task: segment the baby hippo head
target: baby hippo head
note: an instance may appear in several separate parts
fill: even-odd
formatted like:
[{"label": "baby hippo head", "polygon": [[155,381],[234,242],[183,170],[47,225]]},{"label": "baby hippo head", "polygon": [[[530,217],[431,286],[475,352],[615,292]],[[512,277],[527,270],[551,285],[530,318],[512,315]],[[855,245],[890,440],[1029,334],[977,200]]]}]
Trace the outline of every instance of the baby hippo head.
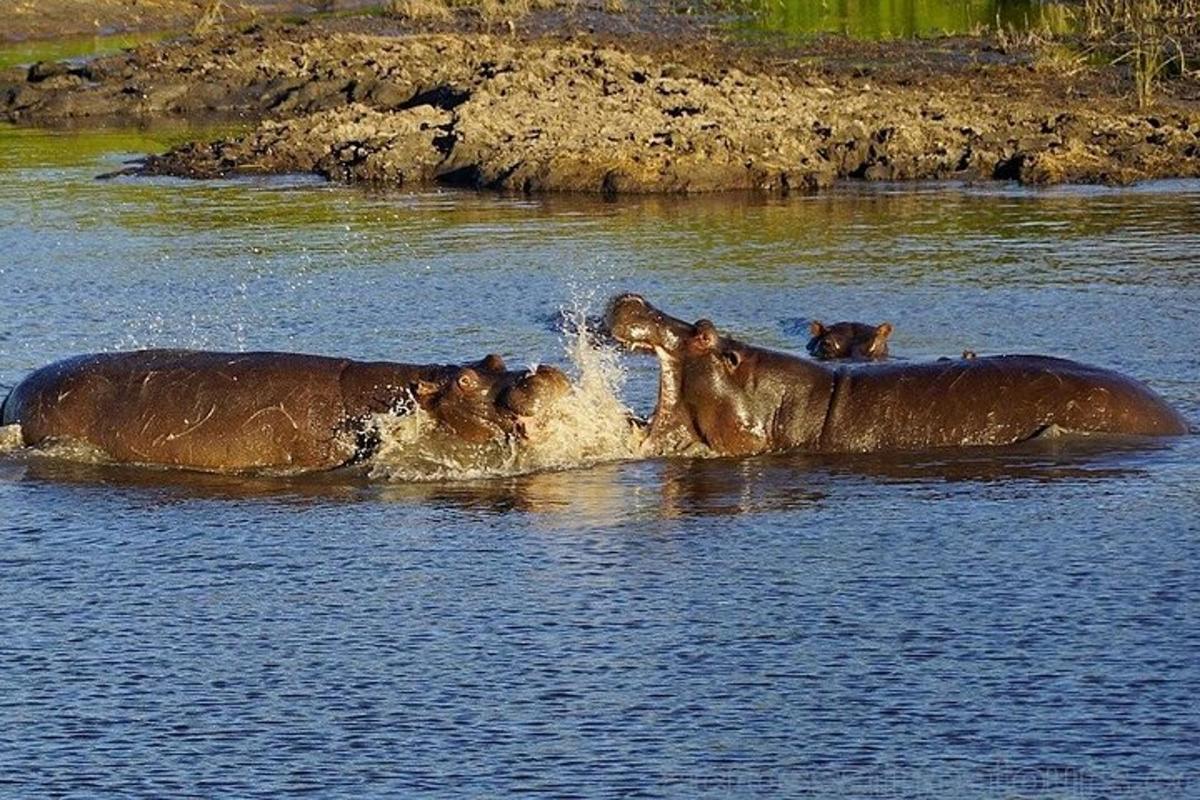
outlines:
[{"label": "baby hippo head", "polygon": [[533,417],[544,413],[548,407],[568,393],[571,387],[570,381],[562,371],[552,366],[540,365],[535,369],[524,374],[504,387],[500,392],[497,399],[498,406],[520,417]]},{"label": "baby hippo head", "polygon": [[515,433],[522,438],[535,438],[542,429],[549,409],[570,392],[571,383],[562,371],[552,366],[540,365],[535,369],[521,375],[502,389],[497,396],[496,404],[502,413],[508,414],[514,421]]},{"label": "baby hippo head", "polygon": [[571,383],[559,369],[544,365],[530,371],[512,371],[480,369],[481,364],[461,367],[444,382],[418,381],[412,392],[418,403],[444,429],[467,442],[480,443],[504,438],[512,434],[525,437],[530,421],[542,416],[554,402],[568,393]]},{"label": "baby hippo head", "polygon": [[894,328],[888,321],[876,326],[856,322],[840,322],[827,326],[815,320],[810,325],[811,338],[807,345],[808,352],[815,358],[823,360],[848,359],[861,360],[874,360],[886,358],[888,354],[887,340]]}]

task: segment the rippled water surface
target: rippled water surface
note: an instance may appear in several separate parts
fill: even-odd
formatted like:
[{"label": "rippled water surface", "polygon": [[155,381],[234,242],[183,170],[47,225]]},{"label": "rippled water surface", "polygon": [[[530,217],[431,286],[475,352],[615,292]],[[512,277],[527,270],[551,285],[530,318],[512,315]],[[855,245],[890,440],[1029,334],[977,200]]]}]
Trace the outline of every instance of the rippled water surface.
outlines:
[{"label": "rippled water surface", "polygon": [[[465,482],[246,479],[106,467],[18,455],[0,456],[0,796],[314,796],[1031,797],[1188,797],[1200,790],[1200,436],[1147,444],[1046,442],[1011,449],[843,458],[648,461]],[[71,353],[158,345],[291,350],[418,361],[473,358],[495,349],[514,362],[570,363],[549,319],[571,302],[597,311],[609,293],[633,288],[683,317],[705,316],[757,343],[800,350],[809,318],[894,322],[893,354],[915,360],[959,353],[1046,352],[1115,368],[1143,378],[1200,423],[1200,183],[1033,192],[1004,186],[876,189],[811,198],[634,199],[611,203],[450,193],[376,194],[299,179],[201,183],[92,177],[181,133],[58,135],[0,128],[0,383],[7,389],[33,368]],[[652,401],[655,363],[629,356],[625,398],[643,412]]]}]

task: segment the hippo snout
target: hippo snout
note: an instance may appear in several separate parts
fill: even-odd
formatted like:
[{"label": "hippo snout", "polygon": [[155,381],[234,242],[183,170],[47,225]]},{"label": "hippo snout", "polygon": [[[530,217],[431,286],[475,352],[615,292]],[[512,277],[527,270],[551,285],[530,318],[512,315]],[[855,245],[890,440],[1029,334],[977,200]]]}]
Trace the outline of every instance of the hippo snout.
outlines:
[{"label": "hippo snout", "polygon": [[650,321],[649,316],[650,306],[639,294],[625,293],[613,298],[608,305],[605,315],[605,332],[618,342],[629,347],[646,346],[642,339],[647,335],[646,324]]},{"label": "hippo snout", "polygon": [[617,341],[630,349],[648,351],[659,350],[673,352],[692,331],[691,325],[661,312],[638,294],[626,293],[617,296],[610,302],[605,317],[608,334]]},{"label": "hippo snout", "polygon": [[638,318],[644,317],[649,309],[649,304],[639,295],[631,293],[625,293],[612,298],[607,307],[604,317],[606,332],[616,336],[615,330],[622,330]]}]

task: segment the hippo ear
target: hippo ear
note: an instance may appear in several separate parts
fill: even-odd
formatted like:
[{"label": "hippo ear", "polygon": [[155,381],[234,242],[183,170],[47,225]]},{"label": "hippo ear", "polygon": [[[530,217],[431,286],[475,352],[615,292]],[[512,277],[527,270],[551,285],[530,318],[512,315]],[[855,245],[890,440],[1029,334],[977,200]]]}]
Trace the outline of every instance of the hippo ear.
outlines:
[{"label": "hippo ear", "polygon": [[440,390],[440,386],[435,382],[423,379],[417,379],[411,383],[409,388],[414,400],[419,404],[423,405],[429,402]]},{"label": "hippo ear", "polygon": [[502,372],[506,371],[506,365],[503,359],[499,354],[491,353],[485,356],[480,362],[480,366],[484,371],[495,372]]},{"label": "hippo ear", "polygon": [[816,337],[822,336],[825,332],[825,328],[821,322],[814,319],[810,324],[810,332],[811,336]]},{"label": "hippo ear", "polygon": [[701,319],[695,323],[695,330],[693,336],[693,342],[703,350],[707,351],[715,348],[719,341],[719,335],[713,323],[706,319]]},{"label": "hippo ear", "polygon": [[893,326],[889,322],[885,322],[875,327],[873,336],[867,349],[869,354],[873,357],[882,357],[886,356],[887,350],[887,340],[893,330]]}]

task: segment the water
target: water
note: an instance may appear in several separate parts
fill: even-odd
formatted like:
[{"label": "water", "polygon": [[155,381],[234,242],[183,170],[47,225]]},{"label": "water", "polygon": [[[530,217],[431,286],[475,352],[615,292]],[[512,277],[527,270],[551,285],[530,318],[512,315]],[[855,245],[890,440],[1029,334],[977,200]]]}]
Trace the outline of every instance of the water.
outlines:
[{"label": "water", "polygon": [[[627,462],[458,482],[192,475],[13,456],[0,459],[0,794],[18,796],[442,796],[1185,797],[1200,786],[1200,436],[1145,444],[1046,442],[1016,448],[927,454]],[[632,288],[680,316],[705,316],[757,343],[801,350],[808,318],[893,321],[892,353],[916,360],[959,352],[1047,351],[1139,375],[1200,423],[1200,357],[1194,345],[1200,294],[1200,183],[1031,191],[1004,186],[879,188],[812,198],[521,199],[462,193],[377,194],[297,179],[192,183],[168,180],[92,181],[131,153],[155,149],[186,132],[56,134],[0,131],[0,385],[68,353],[145,346],[267,348],[428,361],[502,353],[512,363],[553,362],[579,371],[546,319],[576,300],[594,313],[611,292]],[[643,413],[653,400],[654,360],[626,356],[624,398]]]},{"label": "water", "polygon": [[840,34],[856,39],[875,40],[977,33],[981,30],[1000,29],[1011,31],[1033,30],[1061,34],[1073,28],[1073,11],[1070,4],[1037,0],[860,0],[747,0],[743,5],[751,14],[743,27],[754,31],[806,36],[825,33]]},{"label": "water", "polygon": [[142,44],[168,38],[169,34],[140,32],[58,38],[53,40],[39,40],[0,44],[0,69],[16,66],[27,65],[40,61],[70,61],[77,62],[134,48]]}]

